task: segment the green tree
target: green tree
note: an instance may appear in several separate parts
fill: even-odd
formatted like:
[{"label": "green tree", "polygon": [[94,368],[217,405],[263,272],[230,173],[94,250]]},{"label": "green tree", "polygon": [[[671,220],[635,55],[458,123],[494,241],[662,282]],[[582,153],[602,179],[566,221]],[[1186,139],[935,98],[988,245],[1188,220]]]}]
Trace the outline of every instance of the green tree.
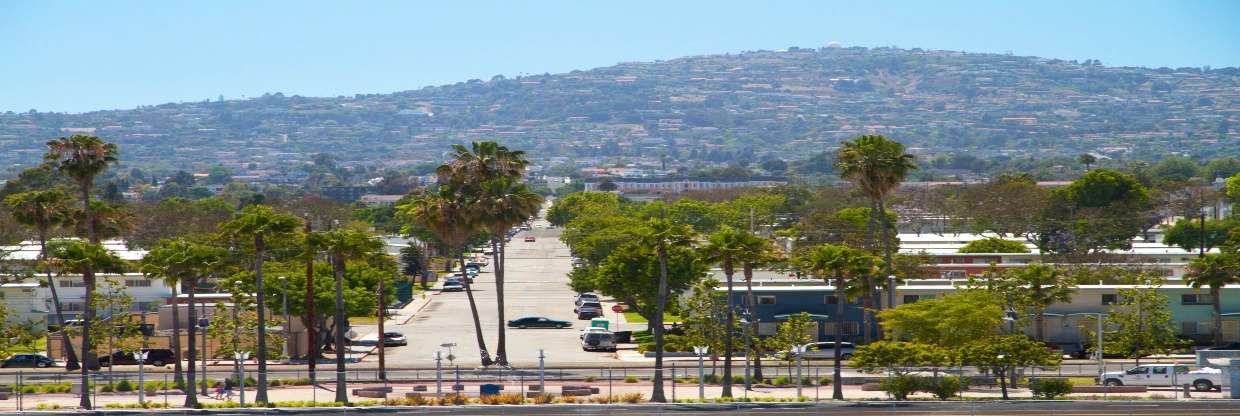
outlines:
[{"label": "green tree", "polygon": [[[34,229],[39,243],[40,251],[38,260],[45,271],[46,283],[51,295],[59,327],[63,330],[65,319],[58,292],[57,286],[54,282],[51,269],[47,267],[48,255],[47,243],[51,232],[56,228],[65,224],[69,210],[70,197],[65,191],[58,187],[44,190],[34,190],[12,194],[4,198],[4,204],[9,210],[14,219],[20,224]],[[68,336],[62,336],[63,348],[66,359],[66,370],[72,371],[79,368],[78,359]]]},{"label": "green tree", "polygon": [[[753,292],[753,285],[754,270],[760,266],[781,263],[784,259],[772,240],[748,234],[741,241],[742,251],[739,260],[742,265],[742,273],[746,286],[746,306],[750,329],[749,337],[756,337],[758,333],[758,320],[754,318],[756,305],[756,299]],[[751,351],[747,351],[747,355],[753,357],[754,365],[754,378],[762,380],[762,364],[763,346],[761,342],[750,342]]]},{"label": "green tree", "polygon": [[[725,227],[708,236],[707,244],[700,248],[702,259],[707,262],[720,265],[725,277],[726,287],[726,305],[724,317],[725,328],[731,328],[735,327],[734,291],[734,276],[738,262],[745,253],[746,248],[742,241],[748,235],[729,227]],[[725,331],[723,335],[724,347],[724,371],[721,397],[732,397],[731,384],[731,375],[733,348],[733,331]]]},{"label": "green tree", "polygon": [[1036,339],[1040,341],[1044,340],[1044,330],[1045,310],[1056,303],[1070,301],[1074,283],[1067,273],[1055,266],[1043,264],[1032,264],[1026,267],[1010,270],[1005,273],[1009,281],[1022,289],[1018,302],[1025,305],[1031,310],[1034,320]]},{"label": "green tree", "polygon": [[1222,157],[1211,160],[1203,169],[1204,178],[1208,182],[1212,182],[1217,179],[1226,179],[1240,172],[1240,159],[1233,157]]},{"label": "green tree", "polygon": [[587,215],[599,215],[606,212],[617,213],[621,208],[621,198],[615,194],[607,192],[577,192],[556,200],[547,213],[547,219],[552,225],[560,227],[566,226],[569,222]]},{"label": "green tree", "polygon": [[[845,141],[837,152],[835,166],[841,177],[851,182],[871,200],[871,236],[876,228],[880,230],[885,274],[891,274],[892,257],[894,248],[891,225],[887,216],[879,213],[886,213],[886,199],[904,180],[907,174],[917,168],[914,157],[906,152],[903,144],[878,135],[863,135],[852,141]],[[888,288],[893,297],[895,288]]]},{"label": "green tree", "polygon": [[1107,169],[1094,169],[1069,185],[1052,192],[1051,201],[1045,205],[1036,226],[1035,241],[1042,253],[1063,253],[1078,254],[1130,248],[1132,238],[1138,234],[1149,220],[1149,195],[1145,187],[1130,175]]},{"label": "green tree", "polygon": [[987,337],[998,332],[1004,313],[1001,300],[991,293],[980,290],[963,290],[938,298],[903,304],[879,313],[880,321],[890,339],[929,343],[951,350],[957,349],[974,340]]},{"label": "green tree", "polygon": [[[345,361],[345,332],[348,318],[345,313],[344,288],[346,266],[349,261],[359,260],[382,254],[383,243],[364,232],[346,229],[340,229],[320,233],[317,237],[317,246],[322,248],[329,256],[335,279],[335,302],[334,307],[336,323],[335,327],[336,377],[336,402],[348,403]],[[257,302],[261,306],[263,301],[260,296]],[[260,350],[265,347],[260,339]],[[260,283],[258,294],[263,290]]]},{"label": "green tree", "polygon": [[1023,335],[994,335],[980,338],[963,346],[961,353],[963,362],[981,367],[990,368],[992,373],[996,375],[1000,382],[1003,399],[1008,399],[1008,384],[1006,375],[1016,368],[1032,366],[1047,367],[1058,366],[1063,358],[1046,348],[1044,344]]},{"label": "green tree", "polygon": [[1137,360],[1138,365],[1142,356],[1153,354],[1168,354],[1186,344],[1176,336],[1177,328],[1167,305],[1166,297],[1158,293],[1157,288],[1161,286],[1161,281],[1157,279],[1147,278],[1145,283],[1136,288],[1118,289],[1119,302],[1110,306],[1105,322],[1107,326],[1116,330],[1104,334],[1104,352],[1111,354],[1118,354]]},{"label": "green tree", "polygon": [[[83,215],[88,243],[98,244],[100,240],[94,228],[95,221],[92,206],[91,195],[95,177],[101,174],[112,164],[117,162],[118,146],[92,136],[72,135],[47,142],[48,151],[44,155],[44,162],[76,182],[82,199]],[[88,267],[81,270],[86,286],[86,304],[92,304],[96,284],[94,271]],[[95,364],[94,357],[88,354],[85,358],[86,365],[81,367],[81,383],[86,386],[89,381],[88,369]],[[85,353],[92,350],[90,344],[89,327],[83,327],[82,350]],[[92,409],[89,395],[84,389],[80,396],[80,408]],[[84,325],[89,326],[96,312],[88,308],[83,315]]]},{"label": "green tree", "polygon": [[729,327],[725,317],[728,312],[728,305],[724,295],[721,295],[717,289],[721,283],[717,280],[712,278],[706,278],[693,284],[688,295],[681,299],[682,322],[685,329],[685,341],[694,346],[708,346],[711,353],[716,355],[729,348],[721,334],[740,330],[734,323]]},{"label": "green tree", "polygon": [[1163,180],[1181,182],[1195,177],[1200,176],[1200,167],[1193,161],[1180,157],[1172,156],[1161,160],[1154,165],[1151,169],[1151,174],[1155,177]]},{"label": "green tree", "polygon": [[[96,302],[93,288],[95,272],[122,272],[125,266],[122,260],[99,244],[75,240],[58,240],[48,243],[48,252],[56,267],[63,273],[73,273],[82,275],[87,284],[86,299],[85,305],[94,305]],[[82,368],[84,384],[89,377],[88,370],[96,362],[92,353],[94,349],[89,341],[91,332],[91,320],[96,319],[92,308],[87,307],[83,314],[82,341],[83,362]],[[81,400],[84,407],[89,408],[90,404],[89,398],[83,395]],[[89,274],[91,280],[86,280]]]},{"label": "green tree", "polygon": [[214,233],[218,230],[220,225],[231,219],[235,209],[233,205],[220,198],[206,198],[193,201],[181,198],[169,198],[153,203],[139,203],[134,206],[134,223],[131,231],[125,235],[126,244],[135,247],[149,249],[162,239]]},{"label": "green tree", "polygon": [[1206,220],[1203,227],[1202,221],[1190,219],[1182,219],[1178,220],[1164,232],[1164,243],[1180,247],[1187,251],[1196,251],[1200,249],[1207,251],[1215,247],[1221,246],[1227,243],[1230,231],[1237,228],[1236,220],[1230,218],[1221,220]]},{"label": "green tree", "polygon": [[[874,273],[880,260],[862,250],[840,245],[823,244],[815,247],[805,255],[801,262],[817,276],[835,287],[836,304],[834,332],[835,343],[834,374],[835,380],[841,380],[842,356],[840,348],[842,341],[842,329],[844,325],[844,306],[848,297],[845,287],[850,285],[853,281]],[[833,398],[837,400],[843,400],[842,387],[838,383],[834,383]]]},{"label": "green tree", "polygon": [[813,333],[817,325],[809,313],[805,312],[789,315],[785,321],[778,324],[775,334],[761,340],[768,351],[783,352],[782,356],[787,360],[795,360],[795,355],[790,352],[793,347],[807,344],[813,340]]},{"label": "green tree", "polygon": [[1018,236],[1032,241],[1036,235],[1036,225],[1044,208],[1050,199],[1050,193],[1046,188],[1040,187],[1032,176],[1027,175],[1000,175],[985,183],[966,187],[954,200],[958,218],[967,218],[968,228],[977,233],[994,232],[1001,237]]},{"label": "green tree", "polygon": [[853,367],[869,372],[873,372],[881,369],[898,376],[906,375],[913,371],[915,367],[930,366],[940,366],[949,362],[949,356],[948,351],[936,345],[916,342],[888,341],[883,340],[857,347],[850,362]]},{"label": "green tree", "polygon": [[1093,155],[1088,153],[1084,153],[1078,156],[1078,162],[1084,165],[1086,171],[1090,170],[1091,166],[1092,165],[1097,162],[1097,158]]},{"label": "green tree", "polygon": [[[481,184],[477,204],[479,221],[489,233],[493,252],[493,266],[495,278],[498,322],[506,322],[505,315],[504,287],[505,281],[505,256],[507,231],[537,215],[544,199],[526,185],[508,177],[499,177],[487,180]],[[499,325],[495,360],[498,365],[507,365],[505,325]]]},{"label": "green tree", "polygon": [[1240,283],[1240,254],[1233,252],[1224,252],[1222,253],[1210,253],[1190,261],[1188,273],[1184,276],[1185,283],[1197,289],[1208,287],[1212,305],[1213,319],[1213,345],[1218,346],[1223,345],[1222,337],[1221,290],[1225,285]]},{"label": "green tree", "polygon": [[257,384],[255,402],[268,403],[267,386],[267,353],[265,332],[266,326],[266,305],[263,266],[267,253],[268,245],[271,240],[279,240],[292,236],[302,222],[299,218],[290,215],[276,213],[272,208],[262,205],[250,205],[245,208],[240,215],[221,226],[225,236],[233,239],[238,243],[252,243],[254,252],[254,267],[257,297],[256,310],[258,325],[256,336],[258,340],[259,347],[256,352],[256,359],[258,366]]},{"label": "green tree", "polygon": [[959,249],[958,252],[963,253],[1028,253],[1029,249],[1022,242],[1009,240],[997,237],[989,237],[981,239],[974,240]]}]

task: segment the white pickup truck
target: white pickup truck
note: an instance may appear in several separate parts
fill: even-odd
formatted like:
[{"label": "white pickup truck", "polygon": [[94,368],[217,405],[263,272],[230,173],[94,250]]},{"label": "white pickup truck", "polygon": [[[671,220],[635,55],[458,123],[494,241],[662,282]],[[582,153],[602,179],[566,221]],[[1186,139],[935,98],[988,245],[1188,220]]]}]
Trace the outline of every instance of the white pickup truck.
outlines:
[{"label": "white pickup truck", "polygon": [[1122,372],[1108,372],[1103,374],[1101,383],[1108,386],[1119,386],[1124,385],[1172,387],[1190,383],[1196,391],[1206,391],[1220,389],[1231,381],[1225,371],[1214,368],[1208,367],[1190,371],[1188,366],[1171,364],[1147,364],[1137,366]]}]

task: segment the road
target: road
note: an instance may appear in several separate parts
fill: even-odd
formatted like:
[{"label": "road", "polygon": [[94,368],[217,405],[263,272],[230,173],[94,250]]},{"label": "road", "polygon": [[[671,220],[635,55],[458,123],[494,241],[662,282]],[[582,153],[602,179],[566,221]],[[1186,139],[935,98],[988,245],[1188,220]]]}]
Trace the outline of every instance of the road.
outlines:
[{"label": "road", "polygon": [[[546,228],[546,222],[538,220],[532,230],[519,233],[512,239],[506,250],[506,320],[527,316],[540,316],[573,322],[573,329],[511,329],[507,331],[509,360],[512,365],[523,367],[538,366],[538,349],[545,349],[548,363],[593,363],[605,366],[612,359],[610,354],[581,351],[578,333],[588,325],[588,321],[577,321],[572,313],[574,294],[567,285],[567,275],[572,269],[569,249],[558,238],[561,229]],[[388,325],[388,329],[404,333],[409,338],[409,346],[387,349],[388,366],[434,368],[433,352],[439,350],[448,351],[441,344],[456,343],[451,350],[456,359],[452,364],[467,368],[478,367],[481,362],[467,298],[465,292],[433,293],[433,300],[405,325]],[[498,326],[493,266],[488,264],[474,281],[473,290],[488,350],[494,355]],[[525,236],[535,236],[536,242],[524,242]]]}]

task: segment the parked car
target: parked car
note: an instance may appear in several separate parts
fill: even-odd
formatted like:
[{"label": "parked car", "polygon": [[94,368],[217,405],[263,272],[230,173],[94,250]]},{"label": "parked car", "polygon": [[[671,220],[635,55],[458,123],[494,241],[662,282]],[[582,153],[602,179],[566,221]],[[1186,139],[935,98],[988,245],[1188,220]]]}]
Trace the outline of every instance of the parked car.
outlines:
[{"label": "parked car", "polygon": [[[806,359],[833,359],[835,356],[834,350],[835,342],[816,342],[808,345],[807,351],[802,355]],[[855,345],[850,342],[841,342],[841,357],[845,360],[851,359],[855,351]]]},{"label": "parked car", "polygon": [[1223,346],[1217,346],[1206,348],[1204,349],[1208,350],[1225,350],[1229,351],[1240,350],[1240,343],[1233,343]]},{"label": "parked car", "polygon": [[579,320],[587,319],[602,316],[602,305],[596,301],[586,301],[574,308],[574,313],[576,313]]},{"label": "parked car", "polygon": [[580,306],[584,302],[599,302],[599,297],[597,294],[589,293],[583,293],[578,295],[575,301],[575,306]]},{"label": "parked car", "polygon": [[582,330],[579,338],[584,340],[587,334],[593,333],[610,332],[606,328],[596,327],[589,327]]},{"label": "parked car", "polygon": [[1147,364],[1134,367],[1122,372],[1108,372],[1103,374],[1101,378],[1101,384],[1109,386],[1133,385],[1140,386],[1176,386],[1184,384],[1190,384],[1198,391],[1207,391],[1221,388],[1230,384],[1230,378],[1222,370],[1208,367],[1190,371],[1188,366],[1169,364]]},{"label": "parked car", "polygon": [[534,236],[526,236],[524,239],[525,242],[534,242],[536,241],[536,237]]},{"label": "parked car", "polygon": [[543,317],[524,317],[508,321],[506,326],[513,328],[519,328],[523,329],[528,328],[568,328],[572,326],[571,322],[550,319]]},{"label": "parked car", "polygon": [[51,359],[45,356],[37,354],[17,354],[12,356],[0,363],[0,368],[45,368],[55,366],[55,362]]},{"label": "parked car", "polygon": [[[165,366],[175,361],[175,354],[169,349],[146,349],[147,357],[143,364],[159,367]],[[138,361],[133,356],[131,352],[117,352],[109,356],[101,356],[97,360],[100,367],[108,367],[112,365],[138,365]]]},{"label": "parked car", "polygon": [[617,346],[614,333],[609,332],[589,332],[582,339],[582,349],[585,351],[606,351],[615,352]]},{"label": "parked car", "polygon": [[383,335],[384,346],[407,346],[407,338],[403,334],[396,332],[385,332]]}]

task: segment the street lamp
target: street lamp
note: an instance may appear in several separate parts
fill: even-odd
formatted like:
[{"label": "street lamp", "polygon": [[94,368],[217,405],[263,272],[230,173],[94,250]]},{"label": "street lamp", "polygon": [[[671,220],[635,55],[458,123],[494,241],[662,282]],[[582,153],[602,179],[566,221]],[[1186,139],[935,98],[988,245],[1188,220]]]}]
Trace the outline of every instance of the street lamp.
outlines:
[{"label": "street lamp", "polygon": [[442,391],[442,362],[443,356],[442,351],[438,350],[434,352],[433,357],[436,363],[436,393],[441,395]]},{"label": "street lamp", "polygon": [[806,344],[802,345],[796,345],[792,347],[791,352],[797,356],[797,370],[796,377],[797,397],[798,401],[802,394],[802,356],[807,351],[810,344]]},{"label": "street lamp", "polygon": [[145,404],[144,393],[145,395],[144,380],[144,370],[143,370],[145,362],[148,357],[149,351],[142,350],[131,353],[138,364],[138,388],[139,404]]},{"label": "street lamp", "polygon": [[752,388],[751,375],[751,360],[754,354],[751,339],[753,335],[751,332],[752,314],[747,306],[742,312],[742,317],[741,322],[745,336],[746,349],[744,381],[745,396],[747,399],[747,392]]},{"label": "street lamp", "polygon": [[693,350],[699,359],[699,400],[704,402],[704,357],[709,353],[709,346],[694,346]]},{"label": "street lamp", "polygon": [[[239,392],[239,403],[242,408],[245,404],[245,388],[244,365],[241,364],[238,382]],[[235,358],[239,362],[243,362],[249,358],[251,352],[245,351],[237,351],[233,353]]]},{"label": "street lamp", "polygon": [[538,354],[539,362],[539,390],[541,394],[546,394],[545,385],[545,370],[544,361],[546,357],[543,349],[539,349],[539,356]]},{"label": "street lamp", "polygon": [[290,318],[287,299],[288,287],[288,281],[286,276],[280,276],[279,279],[283,285],[282,304],[284,315],[284,320],[283,331],[285,339],[283,343],[283,352],[286,364],[290,362],[290,358],[289,341],[291,336],[290,329]]}]

